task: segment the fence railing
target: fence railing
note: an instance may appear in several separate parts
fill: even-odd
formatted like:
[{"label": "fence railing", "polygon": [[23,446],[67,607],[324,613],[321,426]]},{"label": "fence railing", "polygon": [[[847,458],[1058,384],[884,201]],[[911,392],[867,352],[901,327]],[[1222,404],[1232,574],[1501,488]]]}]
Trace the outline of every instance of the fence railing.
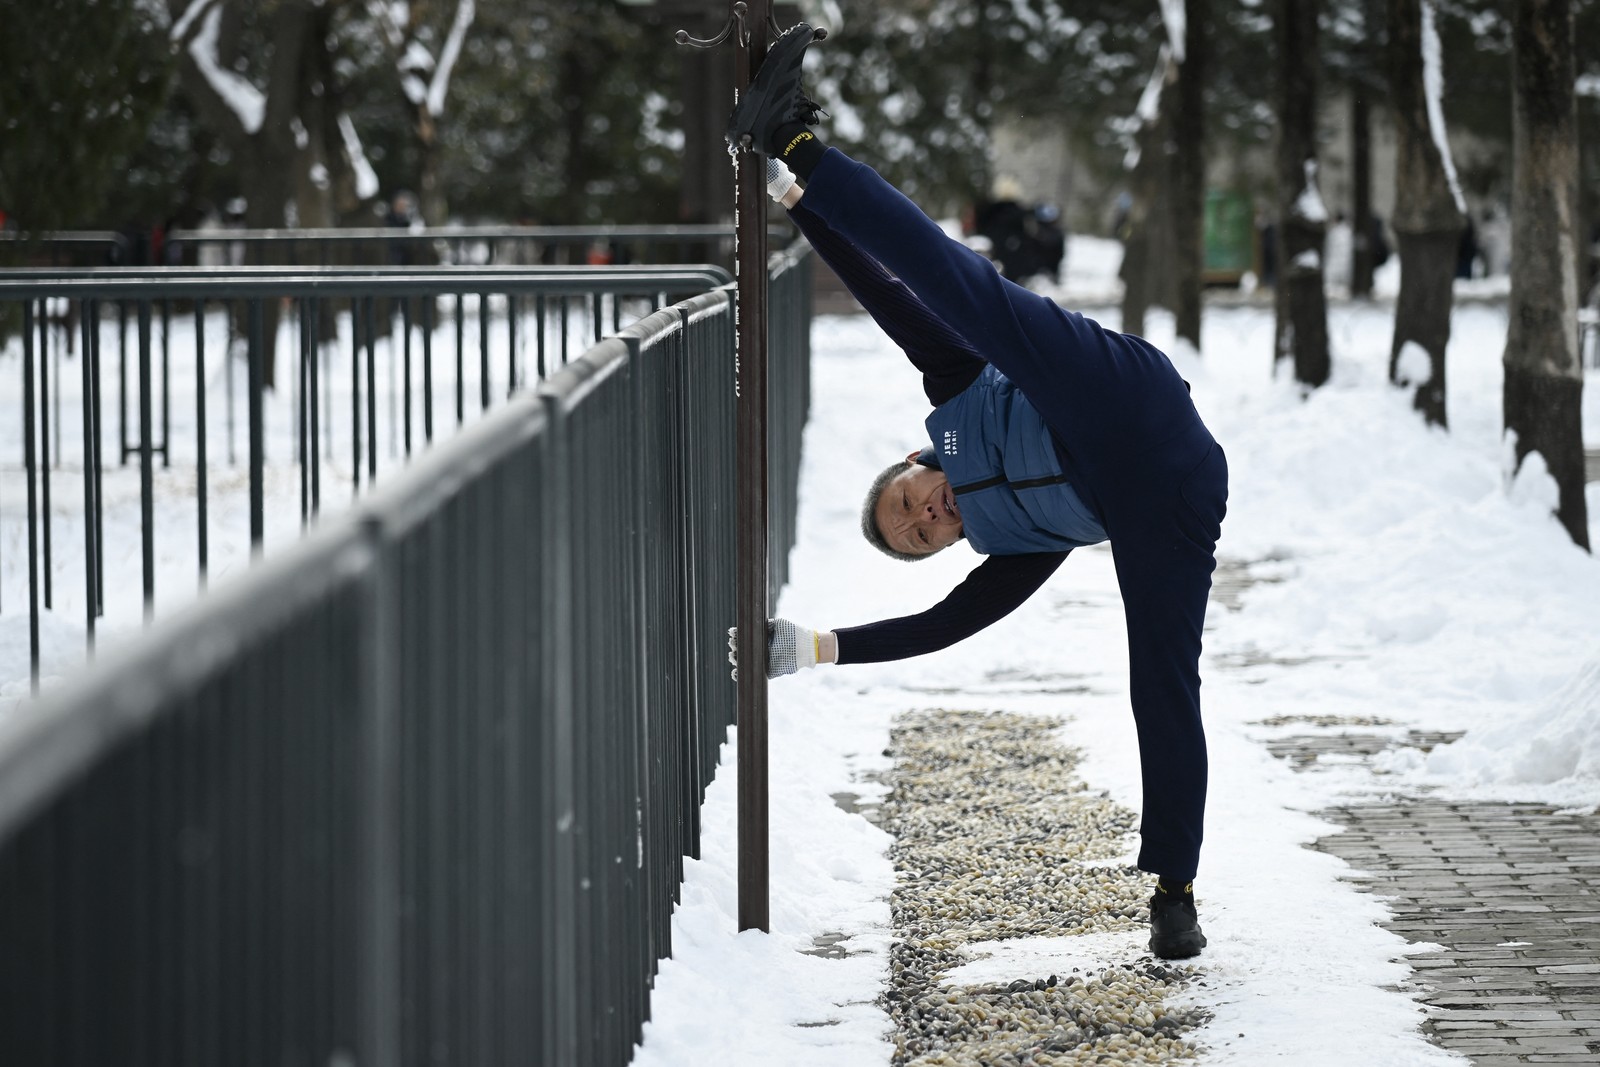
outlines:
[{"label": "fence railing", "polygon": [[[20,328],[20,464],[26,484],[27,589],[0,588],[0,612],[15,611],[25,598],[30,620],[30,670],[37,683],[40,663],[39,612],[57,607],[54,529],[56,506],[80,501],[86,530],[72,573],[85,575],[81,610],[90,649],[106,606],[105,561],[118,547],[106,544],[106,469],[137,463],[143,611],[153,611],[157,570],[155,470],[178,463],[195,471],[193,527],[194,580],[204,587],[212,564],[211,466],[222,460],[247,463],[250,542],[260,546],[266,530],[265,466],[269,449],[298,470],[300,525],[310,524],[335,482],[352,495],[443,433],[566,362],[584,346],[674,299],[727,282],[727,271],[703,265],[660,268],[243,268],[226,272],[181,269],[23,270],[0,273],[0,317],[9,312]],[[64,358],[81,354],[75,373],[64,376]],[[184,411],[173,408],[173,381],[186,383],[179,393]]]},{"label": "fence railing", "polygon": [[249,264],[309,265],[375,263],[402,265],[531,265],[666,264],[707,260],[732,267],[734,228],[723,224],[686,224],[669,226],[442,226],[413,229],[390,227],[305,229],[183,229],[164,232],[158,245],[141,234],[135,240],[116,232],[57,232],[31,236],[0,232],[0,254],[26,255],[31,261],[47,265],[95,265],[233,267]]},{"label": "fence railing", "polygon": [[[302,540],[101,658],[95,668],[0,722],[0,1063],[11,1065],[543,1064],[624,1065],[640,1035],[657,961],[669,951],[671,903],[699,837],[698,810],[734,709],[723,634],[733,615],[733,317],[725,288],[656,312],[471,424]],[[798,249],[775,258],[773,355],[775,428],[774,495],[792,496],[806,383],[805,272]],[[791,523],[774,525],[771,558],[780,566],[793,539]]]}]

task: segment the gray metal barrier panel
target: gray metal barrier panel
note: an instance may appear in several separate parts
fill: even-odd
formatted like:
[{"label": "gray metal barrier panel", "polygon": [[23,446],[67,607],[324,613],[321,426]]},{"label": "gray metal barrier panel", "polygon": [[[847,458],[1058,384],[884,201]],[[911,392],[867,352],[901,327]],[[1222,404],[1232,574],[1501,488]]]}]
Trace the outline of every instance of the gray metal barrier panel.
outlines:
[{"label": "gray metal barrier panel", "polygon": [[163,629],[161,636],[116,656],[69,695],[16,714],[0,737],[0,1008],[0,1063],[24,1065],[326,1062],[356,1050],[362,827],[362,753],[374,655],[361,621],[371,614],[371,554],[355,527],[320,533]]},{"label": "gray metal barrier panel", "polygon": [[[723,651],[733,608],[733,323],[726,289],[660,311],[592,350],[536,391],[513,398],[385,483],[357,507],[138,638],[0,728],[0,1062],[12,1067],[130,1064],[626,1064],[641,1033],[658,960],[670,952],[670,921],[686,855],[698,852],[698,811],[735,709]],[[804,329],[773,338],[779,381],[803,381]],[[797,433],[805,394],[789,393],[783,423]],[[785,559],[790,542],[775,530],[772,558]]]}]

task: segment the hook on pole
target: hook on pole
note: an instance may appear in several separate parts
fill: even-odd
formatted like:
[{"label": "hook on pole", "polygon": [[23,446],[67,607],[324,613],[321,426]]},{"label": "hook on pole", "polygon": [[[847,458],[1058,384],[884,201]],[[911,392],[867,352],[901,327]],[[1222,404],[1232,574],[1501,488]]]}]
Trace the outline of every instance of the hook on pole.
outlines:
[{"label": "hook on pole", "polygon": [[716,36],[708,39],[695,38],[685,30],[677,30],[674,37],[678,44],[698,48],[707,49],[716,47],[728,40],[736,28],[739,32],[738,45],[747,46],[749,42],[749,34],[745,24],[745,17],[748,12],[747,4],[742,0],[733,5],[730,16],[721,30]]},{"label": "hook on pole", "polygon": [[[726,41],[738,30],[737,45],[747,48],[750,42],[750,33],[746,23],[748,4],[741,0],[733,4],[729,18],[716,36],[708,39],[695,38],[685,30],[677,30],[674,36],[678,44],[698,48],[707,49],[717,47]],[[784,32],[769,9],[767,17],[767,26],[775,38]],[[819,27],[815,31],[813,41],[824,41],[828,35],[827,30]]]}]

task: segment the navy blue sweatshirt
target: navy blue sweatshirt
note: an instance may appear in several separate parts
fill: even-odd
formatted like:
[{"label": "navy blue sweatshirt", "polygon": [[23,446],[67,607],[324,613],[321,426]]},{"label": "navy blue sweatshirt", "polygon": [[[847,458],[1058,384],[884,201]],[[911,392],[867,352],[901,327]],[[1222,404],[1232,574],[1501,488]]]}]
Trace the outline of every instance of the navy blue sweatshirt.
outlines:
[{"label": "navy blue sweatshirt", "polygon": [[[879,263],[859,251],[800,202],[789,214],[821,257],[923,376],[924,391],[934,407],[956,397],[975,381],[986,365],[976,350]],[[1067,557],[1067,551],[989,556],[938,604],[916,614],[836,630],[839,664],[897,660],[940,650],[969,637],[1011,613],[1043,585]]]}]

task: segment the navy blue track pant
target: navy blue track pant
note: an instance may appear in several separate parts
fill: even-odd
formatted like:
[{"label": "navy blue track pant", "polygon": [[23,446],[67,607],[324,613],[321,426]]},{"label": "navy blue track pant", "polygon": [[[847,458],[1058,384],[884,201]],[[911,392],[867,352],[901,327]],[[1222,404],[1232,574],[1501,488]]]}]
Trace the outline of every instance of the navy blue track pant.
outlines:
[{"label": "navy blue track pant", "polygon": [[1144,803],[1140,868],[1184,881],[1195,876],[1203,833],[1207,762],[1199,698],[1202,629],[1227,493],[1227,461],[1191,403],[1186,386],[1165,355],[1142,339],[1112,331],[1004,279],[985,258],[948,236],[932,220],[870,168],[830,148],[807,183],[802,205],[857,249],[879,262],[982,356],[1018,385],[1044,418],[1071,461],[1074,484],[1095,508],[1109,536],[1126,613],[1130,662],[1130,694],[1140,745]]}]

